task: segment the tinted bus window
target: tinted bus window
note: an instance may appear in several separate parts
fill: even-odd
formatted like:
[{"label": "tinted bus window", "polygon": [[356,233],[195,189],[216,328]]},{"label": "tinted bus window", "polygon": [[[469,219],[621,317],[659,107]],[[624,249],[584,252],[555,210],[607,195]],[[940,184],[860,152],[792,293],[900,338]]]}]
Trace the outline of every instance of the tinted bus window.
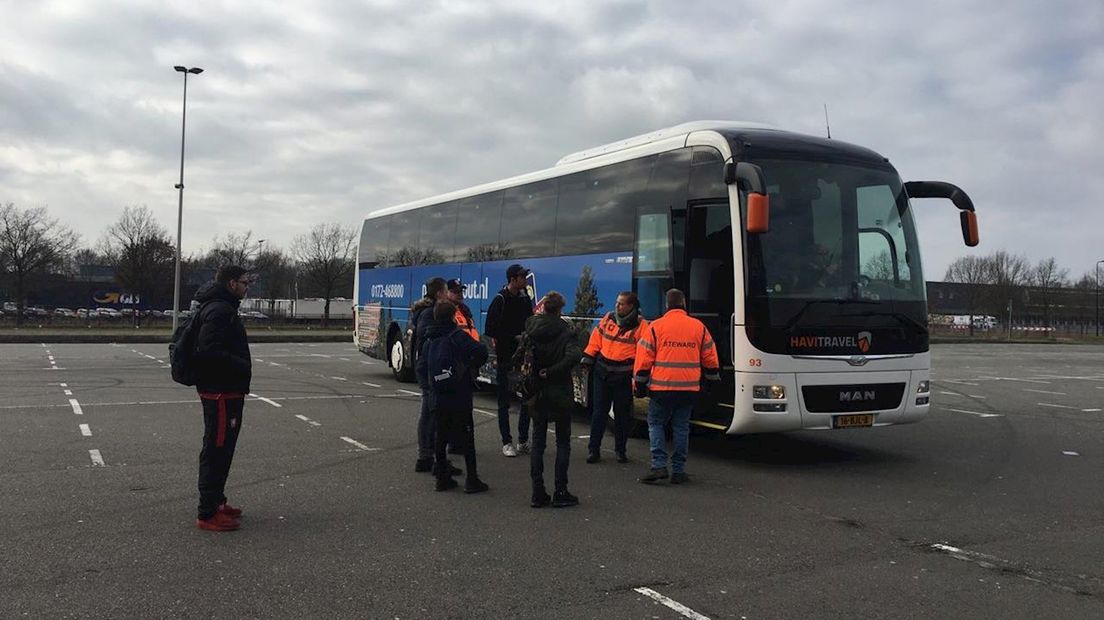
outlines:
[{"label": "tinted bus window", "polygon": [[553,254],[554,247],[557,198],[557,180],[545,180],[506,190],[503,201],[502,214],[501,249],[507,254],[501,258],[519,258],[549,256]]},{"label": "tinted bus window", "polygon": [[723,163],[720,152],[712,147],[693,147],[693,158],[690,173],[688,200],[722,198],[727,200],[728,192],[723,178],[724,174]]},{"label": "tinted bus window", "polygon": [[499,242],[503,192],[498,191],[464,199],[459,202],[453,257],[451,262],[474,262],[489,261],[507,257],[501,256],[502,252]]},{"label": "tinted bus window", "polygon": [[660,154],[648,186],[649,193],[657,206],[672,207],[680,207],[685,205],[687,199],[689,174],[691,153],[689,148],[686,148]]},{"label": "tinted bus window", "polygon": [[447,203],[426,208],[420,223],[419,245],[422,254],[423,264],[438,264],[455,261],[454,245],[456,235],[457,201]]},{"label": "tinted bus window", "polygon": [[386,266],[386,260],[390,217],[365,220],[362,230],[359,247],[358,260],[360,270]]},{"label": "tinted bus window", "polygon": [[388,246],[388,266],[408,266],[421,264],[421,257],[418,245],[419,220],[423,210],[417,209],[391,215],[391,228]]},{"label": "tinted bus window", "polygon": [[556,255],[564,255],[627,251],[632,249],[632,233],[631,224],[634,220],[637,203],[633,202],[635,191],[645,189],[650,171],[650,159],[625,162],[571,175],[561,180],[556,225]]}]

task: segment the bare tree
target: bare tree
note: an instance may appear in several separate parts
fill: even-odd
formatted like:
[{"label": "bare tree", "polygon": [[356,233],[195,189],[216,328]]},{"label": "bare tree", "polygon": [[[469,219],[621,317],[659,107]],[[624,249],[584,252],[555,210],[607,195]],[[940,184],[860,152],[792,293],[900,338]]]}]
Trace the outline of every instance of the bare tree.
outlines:
[{"label": "bare tree", "polygon": [[[1017,293],[1022,291],[1023,287],[1028,281],[1031,268],[1025,256],[1021,255],[1014,255],[1004,250],[998,250],[985,258],[992,295],[990,304],[993,314],[1001,315],[1012,305]],[[1011,324],[1007,327],[1011,330]]]},{"label": "bare tree", "polygon": [[982,301],[982,289],[980,285],[989,283],[989,272],[985,258],[979,256],[969,255],[954,260],[949,266],[945,275],[945,281],[970,285],[964,288],[962,297],[965,301],[970,318],[969,323],[969,332],[973,337],[974,327],[973,318]]},{"label": "bare tree", "polygon": [[0,207],[0,269],[13,280],[16,296],[16,326],[22,324],[25,299],[29,280],[55,270],[64,270],[69,255],[79,243],[79,236],[47,215],[47,209],[43,207],[21,209],[9,203]]},{"label": "bare tree", "polygon": [[[117,282],[140,300],[148,301],[156,293],[163,293],[170,289],[174,279],[175,247],[165,228],[155,221],[152,213],[146,205],[138,206],[127,206],[119,220],[108,228],[101,243],[105,255],[114,268]],[[140,313],[135,312],[135,322],[140,325]]]},{"label": "bare tree", "polygon": [[255,239],[251,230],[242,234],[234,233],[228,233],[223,237],[215,237],[212,248],[208,253],[206,258],[207,266],[213,269],[228,265],[237,265],[254,272],[256,268],[255,264],[261,252],[265,239]]},{"label": "bare tree", "polygon": [[[351,283],[355,268],[355,251],[356,231],[336,223],[316,225],[309,233],[296,237],[293,246],[293,253],[299,263],[301,276],[320,291],[325,300],[322,324],[324,328],[328,323],[331,298],[345,285]],[[351,293],[351,285],[348,291],[341,291]]]},{"label": "bare tree", "polygon": [[1064,287],[1068,278],[1069,270],[1060,268],[1053,257],[1040,260],[1030,271],[1030,280],[1032,284],[1039,292],[1042,297],[1044,316],[1044,327],[1050,327],[1050,303],[1054,290]]},{"label": "bare tree", "polygon": [[268,248],[259,254],[254,264],[253,271],[259,292],[269,298],[269,315],[274,314],[276,297],[292,297],[296,274],[296,267],[294,259],[278,248]]}]

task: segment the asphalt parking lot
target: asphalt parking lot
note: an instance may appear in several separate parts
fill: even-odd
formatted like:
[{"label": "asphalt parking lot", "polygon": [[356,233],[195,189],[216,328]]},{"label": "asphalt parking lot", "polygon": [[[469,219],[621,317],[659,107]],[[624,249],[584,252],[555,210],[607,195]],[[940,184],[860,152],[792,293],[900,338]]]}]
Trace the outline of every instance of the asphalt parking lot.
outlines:
[{"label": "asphalt parking lot", "polygon": [[933,411],[924,423],[899,427],[738,437],[696,436],[691,439],[690,485],[651,487],[635,482],[646,466],[646,440],[632,439],[629,464],[584,464],[587,426],[581,417],[575,423],[570,484],[582,505],[567,509],[530,509],[527,459],[501,456],[492,396],[479,396],[476,435],[486,494],[434,493],[429,475],[413,473],[418,399],[415,386],[395,383],[387,369],[346,344],[255,344],[255,378],[228,487],[229,498],[247,511],[240,532],[216,534],[194,529],[195,480],[202,421],[194,391],[170,382],[164,345],[0,344],[0,617],[302,617],[795,618],[1104,617],[1104,350],[1088,346],[1010,345],[936,345],[933,349]]}]

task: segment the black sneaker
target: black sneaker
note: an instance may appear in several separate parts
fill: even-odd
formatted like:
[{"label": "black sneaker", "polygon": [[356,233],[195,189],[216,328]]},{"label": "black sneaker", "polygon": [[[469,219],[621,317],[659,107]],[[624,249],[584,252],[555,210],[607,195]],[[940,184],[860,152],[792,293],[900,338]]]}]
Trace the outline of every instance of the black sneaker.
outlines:
[{"label": "black sneaker", "polygon": [[553,499],[542,489],[533,493],[531,500],[531,507],[536,508],[542,508],[550,505]]},{"label": "black sneaker", "polygon": [[601,461],[600,453],[596,452],[590,452],[586,459],[586,463],[591,464],[597,463]]},{"label": "black sneaker", "polygon": [[469,494],[485,492],[489,490],[489,486],[477,478],[466,480],[464,487],[464,492]]},{"label": "black sneaker", "polygon": [[672,473],[670,479],[670,484],[683,484],[689,482],[689,478],[687,474],[683,472],[678,472],[676,473]]},{"label": "black sneaker", "polygon": [[557,508],[574,506],[579,504],[579,499],[570,493],[566,490],[559,490],[554,493],[552,500],[552,506]]},{"label": "black sneaker", "polygon": [[431,472],[433,468],[434,463],[434,459],[426,459],[418,458],[414,470],[414,471],[418,473],[424,473]]},{"label": "black sneaker", "polygon": [[452,478],[445,478],[443,479],[438,479],[436,483],[435,490],[439,492],[443,491],[447,491],[457,487],[458,485],[457,481]]},{"label": "black sneaker", "polygon": [[661,480],[668,478],[668,473],[666,468],[651,468],[647,474],[640,478],[640,482],[647,484],[653,484]]},{"label": "black sneaker", "polygon": [[627,463],[629,459],[628,458],[625,452],[621,452],[617,453],[616,459],[618,463]]}]

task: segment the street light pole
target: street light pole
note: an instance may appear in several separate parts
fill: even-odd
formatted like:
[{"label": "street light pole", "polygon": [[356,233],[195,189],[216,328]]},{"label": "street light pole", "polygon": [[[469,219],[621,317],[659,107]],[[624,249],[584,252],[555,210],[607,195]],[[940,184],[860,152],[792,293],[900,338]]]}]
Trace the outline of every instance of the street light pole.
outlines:
[{"label": "street light pole", "polygon": [[183,66],[174,66],[175,71],[183,73],[184,78],[182,116],[182,127],[180,173],[179,182],[175,186],[179,193],[178,206],[178,223],[176,245],[176,253],[174,287],[173,332],[177,329],[180,312],[181,272],[182,257],[181,250],[182,224],[182,212],[184,181],[184,164],[185,142],[187,77],[189,73],[194,74],[202,73],[204,69],[197,67],[187,68]]},{"label": "street light pole", "polygon": [[1098,338],[1100,335],[1100,265],[1104,260],[1097,260],[1094,267],[1095,271],[1096,306],[1095,319],[1095,334]]}]

